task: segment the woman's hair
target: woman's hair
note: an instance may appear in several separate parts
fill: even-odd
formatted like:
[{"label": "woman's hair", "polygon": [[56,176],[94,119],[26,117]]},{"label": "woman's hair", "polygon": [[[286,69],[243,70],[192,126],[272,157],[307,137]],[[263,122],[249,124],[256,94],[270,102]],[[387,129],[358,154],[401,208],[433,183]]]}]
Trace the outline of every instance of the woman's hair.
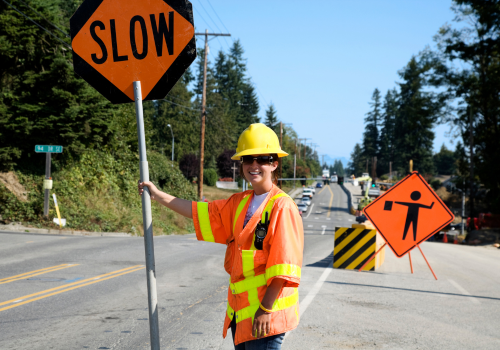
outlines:
[{"label": "woman's hair", "polygon": [[[277,154],[271,154],[272,157],[273,155],[273,162],[277,161],[279,163],[278,164],[277,168],[273,171],[272,172],[272,178],[273,184],[277,185],[278,184],[278,180],[281,176],[280,169],[281,160],[278,156]],[[243,165],[240,161],[239,168],[239,172],[240,176],[248,182],[249,182],[246,178],[243,171]]]}]

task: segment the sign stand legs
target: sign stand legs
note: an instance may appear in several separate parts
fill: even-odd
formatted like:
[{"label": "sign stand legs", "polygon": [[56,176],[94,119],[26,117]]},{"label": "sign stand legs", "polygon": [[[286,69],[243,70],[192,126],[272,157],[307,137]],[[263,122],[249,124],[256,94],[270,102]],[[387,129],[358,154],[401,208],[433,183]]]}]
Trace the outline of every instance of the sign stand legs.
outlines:
[{"label": "sign stand legs", "polygon": [[[143,222],[147,277],[148,297],[149,315],[150,333],[151,349],[156,350],[160,350],[157,296],[154,249],[152,222],[151,201],[149,190],[146,186],[142,196],[142,202]],[[140,173],[141,181],[149,181],[149,174],[146,150],[142,100],[141,82],[136,80],[133,84],[136,112],[139,147]]]},{"label": "sign stand legs", "polygon": [[417,246],[425,260],[435,279],[437,280],[437,278],[432,268],[426,258],[423,252],[420,247],[420,245],[417,245]]},{"label": "sign stand legs", "polygon": [[370,258],[364,265],[363,263],[363,266],[358,270],[359,272],[363,270],[363,269],[370,261],[374,259],[377,254],[385,247],[387,243],[383,243],[385,244],[377,250]]},{"label": "sign stand legs", "polygon": [[413,269],[411,257],[411,252],[408,252],[409,260],[410,262],[411,272],[413,275]]},{"label": "sign stand legs", "polygon": [[[48,218],[49,212],[49,207],[50,189],[46,188],[45,190],[44,188],[44,216]],[[47,151],[46,156],[46,161],[45,178],[46,180],[50,180],[51,176],[51,153]]]}]

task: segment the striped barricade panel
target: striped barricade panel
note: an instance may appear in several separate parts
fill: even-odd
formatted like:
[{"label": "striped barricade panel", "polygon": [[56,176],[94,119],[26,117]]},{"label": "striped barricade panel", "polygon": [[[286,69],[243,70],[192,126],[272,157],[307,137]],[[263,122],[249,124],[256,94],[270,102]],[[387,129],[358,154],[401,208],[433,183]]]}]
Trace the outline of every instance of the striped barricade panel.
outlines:
[{"label": "striped barricade panel", "polygon": [[[333,268],[351,269],[360,269],[365,262],[375,253],[377,246],[377,230],[361,228],[353,228],[337,227],[335,234],[334,257]],[[380,266],[383,260],[379,259],[373,259],[369,264],[365,266],[364,271],[373,271]]]}]

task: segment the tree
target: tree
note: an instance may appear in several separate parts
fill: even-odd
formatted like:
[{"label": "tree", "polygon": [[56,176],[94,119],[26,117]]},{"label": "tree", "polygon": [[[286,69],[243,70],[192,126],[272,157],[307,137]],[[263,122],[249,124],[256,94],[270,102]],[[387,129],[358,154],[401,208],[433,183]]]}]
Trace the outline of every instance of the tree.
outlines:
[{"label": "tree", "polygon": [[[114,106],[73,72],[71,51],[62,43],[68,41],[64,38],[57,40],[2,2],[0,6],[0,63],[1,67],[0,116],[0,168],[10,170],[16,167],[29,168],[36,172],[43,171],[45,158],[34,154],[34,145],[50,143],[64,145],[64,153],[55,157],[56,161],[78,157],[86,148],[100,148],[108,145],[108,150],[122,149],[135,144],[128,144],[127,122],[123,125],[115,122],[115,118],[123,120],[132,117],[133,109],[126,105]],[[12,1],[15,7],[30,14],[38,22],[45,23],[44,17],[69,33],[68,20],[77,1],[65,3],[55,0],[42,0],[31,4],[42,17],[30,10],[24,2]]]},{"label": "tree", "polygon": [[195,154],[186,154],[180,159],[179,166],[179,167],[183,174],[187,179],[191,180],[198,176],[199,172],[199,161],[198,156],[197,158]]},{"label": "tree", "polygon": [[402,173],[408,173],[408,161],[413,160],[413,170],[417,170],[422,174],[435,172],[432,157],[432,152],[434,136],[433,127],[440,116],[444,105],[442,100],[436,93],[423,90],[427,84],[426,75],[433,67],[423,60],[419,61],[413,56],[407,66],[398,73],[403,80],[400,84],[399,104],[395,127],[397,131],[397,136],[395,146],[395,164],[398,171]]},{"label": "tree", "polygon": [[365,160],[363,154],[362,149],[359,143],[356,143],[352,153],[351,152],[350,161],[348,165],[348,171],[358,177],[360,177],[363,172],[364,174],[365,170]]},{"label": "tree", "polygon": [[448,150],[444,144],[441,147],[440,151],[433,156],[435,168],[438,174],[443,174],[450,175],[454,173],[456,168],[456,156],[454,151]]},{"label": "tree", "polygon": [[384,100],[383,108],[382,121],[380,140],[380,156],[377,165],[379,175],[390,172],[390,162],[394,162],[394,155],[396,140],[396,131],[395,127],[398,109],[398,93],[396,89],[388,90]]},{"label": "tree", "polygon": [[233,177],[233,166],[236,166],[238,169],[236,169],[235,174],[237,176],[239,175],[239,162],[231,159],[231,157],[235,154],[235,150],[226,150],[218,156],[216,161],[217,165],[218,173],[222,178],[227,177]]},{"label": "tree", "polygon": [[370,105],[373,109],[367,113],[365,120],[365,130],[363,134],[363,153],[366,158],[370,160],[379,156],[379,142],[380,144],[379,135],[379,125],[381,118],[381,112],[380,91],[376,88],[373,93],[372,97],[372,101]]},{"label": "tree", "polygon": [[[448,25],[443,26],[436,37],[439,52],[427,53],[426,57],[436,64],[433,85],[447,89],[449,106],[455,110],[444,120],[456,127],[462,137],[464,146],[469,144],[469,134],[471,130],[471,123],[474,137],[474,150],[475,154],[473,166],[479,180],[487,189],[486,201],[492,211],[500,212],[500,179],[498,175],[500,171],[500,152],[498,152],[498,142],[500,134],[500,63],[498,56],[500,49],[500,43],[498,39],[500,32],[500,4],[496,1],[466,0],[455,0],[456,6],[453,7],[457,15],[456,20],[459,24],[458,29]],[[471,202],[471,211],[474,215],[473,203],[473,198]],[[467,181],[470,188],[471,182]],[[472,199],[475,194],[471,193]],[[469,147],[466,147],[469,154]]]},{"label": "tree", "polygon": [[277,133],[279,133],[279,123],[276,110],[273,104],[271,103],[266,111],[266,118],[264,124],[273,130]]}]

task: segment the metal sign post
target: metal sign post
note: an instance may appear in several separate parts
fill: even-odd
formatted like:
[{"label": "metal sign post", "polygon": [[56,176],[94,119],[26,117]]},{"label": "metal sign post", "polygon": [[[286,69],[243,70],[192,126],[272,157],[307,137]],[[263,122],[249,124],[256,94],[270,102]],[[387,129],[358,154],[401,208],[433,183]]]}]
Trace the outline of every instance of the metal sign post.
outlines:
[{"label": "metal sign post", "polygon": [[[146,264],[148,297],[150,332],[151,349],[156,350],[160,349],[158,314],[156,279],[155,269],[154,248],[152,223],[151,200],[149,189],[145,186],[142,198],[142,208]],[[143,113],[141,84],[140,81],[135,81],[133,84],[135,103],[139,149],[140,171],[140,176],[141,182],[149,181],[149,174],[146,150]]]},{"label": "metal sign post", "polygon": [[46,155],[45,177],[45,178],[44,187],[44,216],[48,218],[49,212],[49,207],[50,189],[48,184],[51,183],[47,180],[51,180],[51,153],[47,152]]},{"label": "metal sign post", "polygon": [[46,157],[45,176],[43,187],[44,191],[44,216],[48,218],[49,212],[49,206],[50,190],[52,189],[51,168],[51,153],[62,153],[63,149],[63,146],[55,145],[35,145],[35,153],[46,153]]}]

